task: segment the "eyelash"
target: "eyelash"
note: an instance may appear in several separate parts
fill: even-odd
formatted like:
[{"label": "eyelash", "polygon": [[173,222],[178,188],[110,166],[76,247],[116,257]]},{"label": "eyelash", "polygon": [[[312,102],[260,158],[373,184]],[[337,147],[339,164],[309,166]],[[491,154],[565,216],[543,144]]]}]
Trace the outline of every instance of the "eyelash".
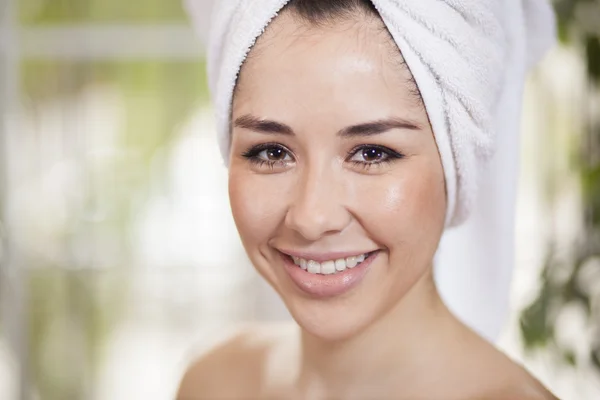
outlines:
[{"label": "eyelash", "polygon": [[365,170],[369,170],[373,167],[381,167],[392,163],[406,157],[404,155],[389,148],[384,146],[376,145],[360,145],[348,152],[347,159],[352,158],[361,151],[368,149],[374,149],[380,151],[386,155],[385,159],[381,161],[372,162],[350,161],[354,166],[362,168]]},{"label": "eyelash", "polygon": [[[353,157],[361,151],[367,149],[374,149],[385,153],[386,157],[384,160],[375,162],[350,161],[355,167],[359,167],[368,170],[374,167],[380,167],[404,158],[406,157],[402,154],[384,146],[376,145],[359,145],[347,153],[347,160]],[[258,167],[267,167],[272,170],[278,165],[284,166],[288,161],[270,161],[258,157],[260,153],[266,150],[271,150],[275,149],[282,150],[291,156],[291,152],[284,146],[278,143],[265,143],[253,147],[241,155]]]},{"label": "eyelash", "polygon": [[276,143],[266,143],[257,145],[250,149],[241,155],[257,167],[267,167],[272,170],[279,164],[283,166],[286,164],[286,161],[272,161],[263,159],[258,157],[260,153],[266,150],[279,149],[289,154],[291,153],[288,149],[280,144]]}]

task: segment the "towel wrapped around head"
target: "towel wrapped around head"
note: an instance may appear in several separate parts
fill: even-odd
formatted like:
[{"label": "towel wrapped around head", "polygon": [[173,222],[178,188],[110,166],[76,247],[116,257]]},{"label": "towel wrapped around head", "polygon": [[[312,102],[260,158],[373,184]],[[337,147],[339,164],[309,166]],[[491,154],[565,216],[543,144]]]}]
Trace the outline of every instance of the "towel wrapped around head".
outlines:
[{"label": "towel wrapped around head", "polygon": [[[418,86],[433,129],[445,174],[447,198],[446,226],[460,228],[448,231],[436,259],[436,280],[442,296],[459,317],[486,337],[493,338],[498,334],[506,308],[513,261],[514,202],[519,152],[518,134],[522,92],[527,70],[537,62],[554,41],[554,16],[547,0],[372,0],[402,54]],[[208,52],[209,83],[216,112],[219,141],[223,156],[228,164],[230,142],[230,117],[233,93],[241,66],[256,40],[289,0],[219,0],[214,9]],[[198,20],[197,0],[186,0],[192,20]],[[489,303],[491,309],[476,310],[482,301]]]}]

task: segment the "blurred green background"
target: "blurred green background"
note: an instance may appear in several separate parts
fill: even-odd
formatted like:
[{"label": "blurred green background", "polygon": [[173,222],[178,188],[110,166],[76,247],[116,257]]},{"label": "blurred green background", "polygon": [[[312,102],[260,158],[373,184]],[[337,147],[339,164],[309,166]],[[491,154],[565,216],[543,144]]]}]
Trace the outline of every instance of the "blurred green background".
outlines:
[{"label": "blurred green background", "polygon": [[[563,133],[565,146],[554,150],[564,152],[568,158],[567,173],[577,182],[576,189],[579,193],[579,215],[574,216],[577,229],[566,236],[560,226],[555,226],[546,239],[545,258],[541,272],[539,293],[523,311],[520,321],[520,325],[525,348],[530,352],[538,350],[546,351],[556,356],[565,363],[574,367],[590,365],[600,374],[600,102],[600,2],[585,0],[559,0],[554,3],[558,18],[559,38],[563,45],[575,49],[582,60],[583,80],[580,96],[580,108],[573,111],[572,118],[578,121]],[[585,327],[588,349],[582,351],[578,343],[560,340],[561,323],[566,324],[561,318],[565,310],[578,310],[587,322]],[[560,206],[561,187],[564,183],[560,174],[555,175],[552,167],[548,167],[548,176],[545,189],[547,202],[554,210]]]},{"label": "blurred green background", "polygon": [[[208,347],[208,336],[241,320],[279,318],[285,315],[251,272],[237,239],[226,203],[225,176],[213,133],[202,46],[191,33],[181,2],[168,0],[125,2],[114,0],[3,0],[0,7],[4,45],[0,58],[1,110],[0,219],[0,302],[0,399],[171,399],[191,349]],[[563,399],[600,399],[600,1],[556,1],[562,43],[530,79],[526,97],[518,230],[518,256],[511,316],[500,346],[530,369]]]},{"label": "blurred green background", "polygon": [[185,23],[187,18],[180,1],[147,0],[142,3],[124,2],[113,0],[104,1],[82,0],[18,0],[18,16],[20,23],[27,26],[63,24],[111,23],[143,23],[147,24],[171,22]]}]

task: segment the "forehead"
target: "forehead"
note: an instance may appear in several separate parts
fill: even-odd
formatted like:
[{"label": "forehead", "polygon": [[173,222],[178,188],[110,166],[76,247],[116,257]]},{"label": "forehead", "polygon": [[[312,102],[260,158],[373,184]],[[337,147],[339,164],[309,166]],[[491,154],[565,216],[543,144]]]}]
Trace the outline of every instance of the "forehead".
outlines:
[{"label": "forehead", "polygon": [[334,26],[313,27],[306,24],[287,14],[281,14],[271,25],[252,50],[241,71],[234,99],[234,112],[250,113],[267,117],[296,117],[309,112],[314,116],[318,114],[372,118],[385,117],[404,111],[413,113],[422,108],[410,72],[403,62],[400,52],[384,30],[383,23],[373,18],[357,21],[342,21]]}]

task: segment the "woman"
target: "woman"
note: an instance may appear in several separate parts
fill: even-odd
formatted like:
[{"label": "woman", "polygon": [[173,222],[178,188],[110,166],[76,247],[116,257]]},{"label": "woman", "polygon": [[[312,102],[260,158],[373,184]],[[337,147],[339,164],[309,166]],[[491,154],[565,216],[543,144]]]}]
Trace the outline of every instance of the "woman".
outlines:
[{"label": "woman", "polygon": [[[491,133],[511,67],[501,65],[517,32],[500,28],[507,2],[435,1],[291,0],[259,2],[224,2],[215,17],[215,44],[211,50],[213,89],[221,132],[221,142],[230,172],[229,183],[232,212],[246,252],[259,273],[278,292],[297,323],[298,329],[276,330],[265,327],[242,332],[201,358],[187,371],[179,391],[178,399],[555,399],[537,380],[457,319],[439,295],[433,273],[434,257],[445,229],[461,223],[473,208],[475,172],[491,155],[494,145]],[[473,38],[471,27],[482,37]],[[454,18],[457,25],[443,25]]]}]

